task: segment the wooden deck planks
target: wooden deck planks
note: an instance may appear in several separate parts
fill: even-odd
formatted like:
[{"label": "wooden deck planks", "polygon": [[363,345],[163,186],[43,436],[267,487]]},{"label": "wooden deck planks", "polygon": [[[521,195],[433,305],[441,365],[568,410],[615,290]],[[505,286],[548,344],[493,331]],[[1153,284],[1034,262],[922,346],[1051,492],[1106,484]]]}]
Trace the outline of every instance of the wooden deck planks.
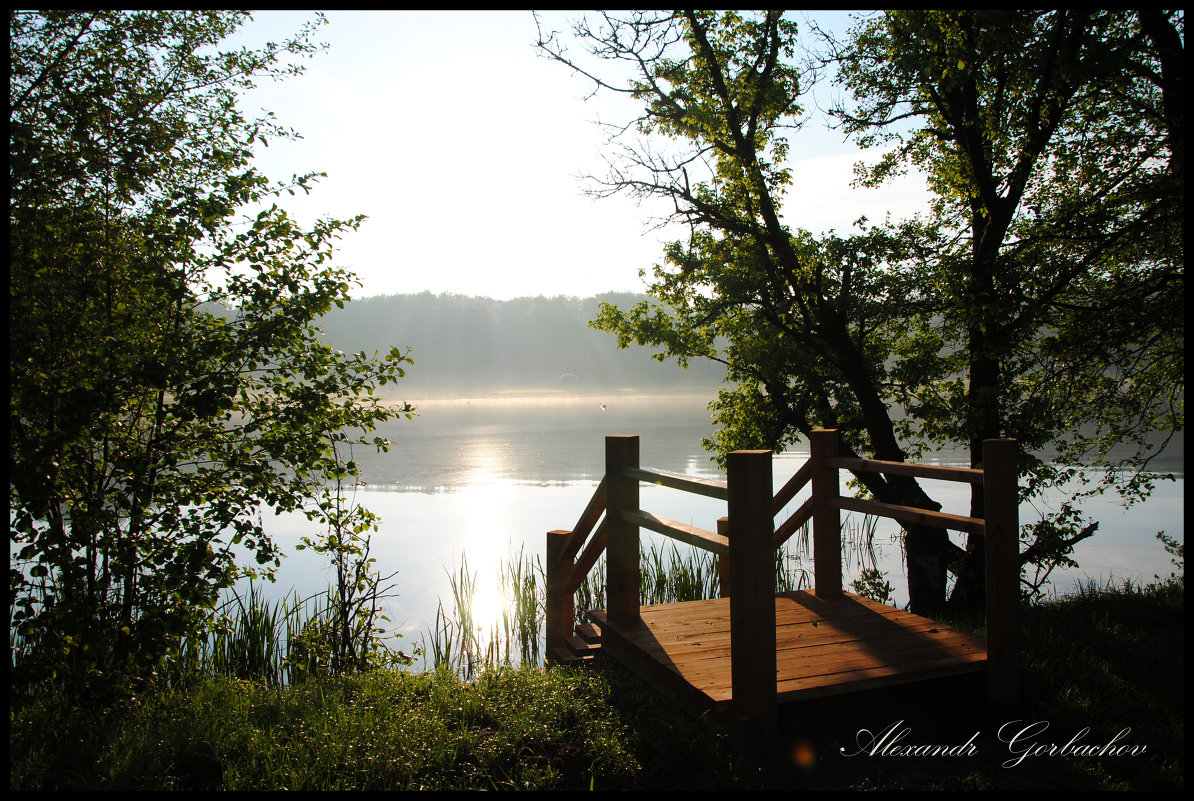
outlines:
[{"label": "wooden deck planks", "polygon": [[[846,593],[835,599],[818,599],[813,592],[782,593],[776,597],[777,690],[782,703],[982,670],[986,666],[985,640],[913,614]],[[590,612],[592,619],[602,627],[605,651],[691,707],[725,707],[731,702],[729,599],[641,607],[639,622],[610,622],[602,611]]]}]

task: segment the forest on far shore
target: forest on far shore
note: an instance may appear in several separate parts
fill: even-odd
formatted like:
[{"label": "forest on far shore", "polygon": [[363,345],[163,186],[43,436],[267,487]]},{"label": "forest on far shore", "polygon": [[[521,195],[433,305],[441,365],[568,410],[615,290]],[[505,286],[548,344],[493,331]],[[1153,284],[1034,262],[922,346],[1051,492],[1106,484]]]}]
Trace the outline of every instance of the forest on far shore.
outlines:
[{"label": "forest on far shore", "polygon": [[631,293],[607,293],[592,297],[527,297],[507,300],[425,292],[360,298],[328,313],[323,319],[324,342],[347,353],[386,351],[392,346],[411,350],[412,365],[393,391],[407,398],[475,396],[502,393],[559,391],[579,394],[623,392],[658,393],[714,393],[725,375],[723,366],[706,360],[692,362],[686,370],[671,360],[662,363],[651,357],[655,349],[633,346],[621,351],[615,336],[592,329],[587,323],[595,317],[602,301],[626,308],[647,297]]}]

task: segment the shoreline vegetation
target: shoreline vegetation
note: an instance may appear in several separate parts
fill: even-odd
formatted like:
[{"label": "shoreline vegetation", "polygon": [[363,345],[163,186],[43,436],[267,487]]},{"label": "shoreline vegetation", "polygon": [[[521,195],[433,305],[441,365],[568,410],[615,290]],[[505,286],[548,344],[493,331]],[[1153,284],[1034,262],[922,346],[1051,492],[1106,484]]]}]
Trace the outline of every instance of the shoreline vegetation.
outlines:
[{"label": "shoreline vegetation", "polygon": [[[262,148],[302,137],[272,111],[241,106],[257,83],[300,77],[321,50],[322,12],[260,43],[248,11],[58,9],[10,13],[10,790],[1177,789],[1184,787],[1184,544],[1158,532],[1176,568],[1165,578],[1085,582],[1065,598],[1041,595],[1040,584],[1091,532],[1081,500],[1109,491],[1135,503],[1184,470],[1184,137],[1182,125],[1184,11],[1137,10],[894,12],[854,19],[847,30],[778,12],[636,12],[573,21],[571,37],[535,15],[538,56],[618,94],[603,60],[632,61],[635,102],[602,148],[613,171],[595,192],[664,201],[689,235],[664,244],[641,292],[501,299],[424,292],[352,298],[365,280],[340,260],[342,239],[365,225],[365,209],[314,219],[282,206],[328,176],[297,165],[272,178],[254,161]],[[752,750],[681,710],[608,658],[546,669],[544,563],[519,551],[496,574],[505,595],[500,620],[479,614],[490,594],[464,557],[430,631],[408,645],[385,616],[402,566],[429,574],[435,559],[380,560],[380,516],[357,501],[366,465],[386,464],[379,487],[429,490],[477,517],[480,541],[495,544],[495,504],[443,493],[467,456],[467,481],[541,469],[560,484],[608,431],[698,436],[720,465],[735,447],[781,448],[832,427],[849,449],[889,463],[961,446],[977,468],[984,440],[1015,437],[1021,450],[1022,498],[1042,514],[1019,529],[1022,562],[1046,572],[1022,599],[1021,643],[1027,692],[1016,708],[991,707],[976,678],[831,698],[781,710],[779,742]],[[789,226],[781,198],[794,182],[788,134],[803,123],[815,64],[835,65],[842,102],[814,114],[863,150],[900,138],[904,145],[858,173],[854,185],[878,187],[910,166],[924,167],[933,199],[924,215],[821,232]],[[964,550],[921,514],[902,540],[910,611],[955,609],[937,619],[981,635],[984,623],[964,600],[983,598],[983,544],[968,536]],[[646,544],[639,554],[643,604],[698,600],[717,593],[713,557]],[[926,508],[919,470],[907,465],[857,480],[881,504]],[[275,599],[261,591],[283,566],[283,545],[323,561],[320,588]],[[807,587],[808,529],[775,555],[775,590]],[[452,264],[420,260],[398,246],[379,257],[399,264],[404,288]],[[880,603],[897,603],[881,569],[864,567],[848,586]],[[577,609],[606,607],[600,568],[577,591]],[[445,458],[387,458],[403,436]],[[563,447],[554,417],[576,419],[586,445]],[[648,402],[694,405],[653,427]],[[440,545],[460,523],[410,527]],[[974,492],[971,506],[1010,506],[1010,493]],[[611,470],[608,513],[631,507]],[[404,429],[417,412],[401,395],[420,398],[426,433]],[[267,524],[311,523],[286,543]],[[506,438],[501,423],[519,415],[529,419]],[[614,538],[611,561],[633,558]],[[509,504],[521,524],[534,506]],[[708,169],[689,182],[694,157]]]},{"label": "shoreline vegetation", "polygon": [[[470,626],[467,564],[453,586],[455,608],[440,613],[447,626],[423,646],[436,650],[435,668],[419,673],[388,666],[349,676],[307,671],[290,684],[239,669],[218,676],[209,665],[180,680],[157,682],[105,703],[82,703],[48,693],[10,700],[10,789],[380,790],[387,789],[1181,789],[1184,781],[1184,567],[1182,546],[1166,540],[1176,571],[1147,585],[1110,581],[1027,606],[1023,621],[1023,647],[1032,691],[1020,709],[987,706],[982,684],[970,681],[781,708],[781,743],[773,751],[744,751],[716,729],[686,715],[619,665],[600,658],[575,667],[541,668],[535,571],[525,559],[503,571],[524,589],[515,603],[524,627],[505,626],[505,648],[459,638]],[[644,590],[657,601],[710,593],[708,567],[674,552],[646,557]],[[949,620],[954,625],[981,633],[982,621]],[[256,649],[278,652],[278,643],[258,642]],[[260,618],[260,610],[242,608],[242,615]],[[590,586],[587,604],[602,603]],[[528,638],[527,617],[538,630]],[[261,665],[251,657],[235,664]]]}]

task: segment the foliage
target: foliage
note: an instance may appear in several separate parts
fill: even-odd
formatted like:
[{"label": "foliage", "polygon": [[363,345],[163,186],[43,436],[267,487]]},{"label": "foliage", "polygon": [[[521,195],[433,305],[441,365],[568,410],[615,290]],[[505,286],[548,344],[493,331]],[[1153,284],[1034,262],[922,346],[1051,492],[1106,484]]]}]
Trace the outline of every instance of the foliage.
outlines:
[{"label": "foliage", "polygon": [[341,607],[333,587],[302,600],[297,593],[274,602],[266,599],[259,584],[250,583],[246,594],[231,590],[217,611],[217,622],[209,634],[186,637],[177,653],[167,658],[167,668],[156,676],[160,684],[186,689],[211,678],[239,679],[271,686],[293,686],[309,679],[321,681],[332,676],[413,663],[413,657],[391,648],[379,629],[370,629],[358,619],[350,620],[350,631],[357,638],[347,645],[338,637],[340,629],[338,617]]},{"label": "foliage", "polygon": [[[1024,527],[1034,564],[1068,564],[1073,544],[1093,532],[1076,509],[1077,498],[1115,488],[1129,503],[1147,496],[1155,477],[1144,468],[1183,424],[1183,149],[1180,129],[1163,108],[1180,89],[1181,51],[1166,53],[1164,33],[1180,38],[1182,15],[1165,12],[1084,12],[893,12],[861,23],[836,58],[856,106],[835,110],[845,129],[864,141],[897,144],[862,179],[870,185],[911,164],[923,171],[935,198],[920,242],[934,253],[921,276],[937,303],[926,329],[966,359],[958,366],[905,383],[900,400],[907,410],[906,437],[931,442],[952,440],[970,446],[972,466],[980,466],[983,439],[1014,436],[1025,451],[1026,497],[1077,480],[1079,487],[1057,512]],[[969,543],[969,570],[977,573],[982,556],[980,540]],[[1104,469],[1094,486],[1082,466]],[[982,514],[982,493],[976,489],[971,514]],[[1030,454],[1054,450],[1053,466]]]},{"label": "foliage", "polygon": [[[1151,12],[1086,12],[896,12],[862,23],[837,57],[857,107],[836,110],[847,131],[859,134],[863,143],[890,142],[897,144],[862,178],[871,185],[910,164],[924,171],[935,196],[929,227],[958,236],[950,243],[937,236],[925,276],[940,303],[933,328],[945,342],[957,342],[969,355],[969,381],[908,385],[907,408],[917,422],[908,433],[932,440],[1014,436],[1031,451],[1053,444],[1064,464],[1092,454],[1102,466],[1117,467],[1111,448],[1129,444],[1128,467],[1144,467],[1155,445],[1146,435],[1159,431],[1169,435],[1182,427],[1182,298],[1183,144],[1161,108],[1174,77],[1144,18],[1178,36],[1183,18]],[[1127,493],[1147,492],[1146,473],[1125,485]],[[915,121],[910,132],[894,124],[896,119]],[[940,430],[941,420],[953,420],[957,430]]]},{"label": "foliage", "polygon": [[859,577],[850,583],[855,593],[863,597],[885,604],[890,603],[895,588],[885,579],[883,572],[875,568],[864,568]]},{"label": "foliage", "polygon": [[311,189],[313,174],[273,184],[249,165],[255,148],[294,135],[267,116],[251,120],[238,111],[237,96],[262,78],[276,79],[302,71],[296,60],[316,52],[311,24],[285,43],[221,51],[219,47],[247,18],[246,12],[118,11],[12,12],[10,16],[10,530],[15,561],[10,570],[10,632],[14,687],[51,679],[84,689],[148,674],[177,643],[207,630],[220,591],[242,575],[267,575],[281,555],[262,527],[261,510],[310,509],[329,481],[355,474],[355,464],[339,464],[334,446],[353,440],[385,449],[386,442],[366,435],[378,423],[412,410],[383,405],[373,391],[400,378],[406,357],[393,348],[381,358],[339,353],[320,343],[314,321],[347,301],[352,274],[329,263],[335,240],[361,220],[321,220],[306,229],[273,202],[280,194]]},{"label": "foliage", "polygon": [[[686,240],[672,243],[651,275],[654,303],[602,307],[593,324],[628,344],[653,345],[660,360],[712,359],[726,364],[729,383],[712,406],[721,428],[711,446],[723,455],[732,448],[784,448],[819,428],[839,429],[846,451],[899,462],[948,445],[970,448],[972,467],[980,467],[983,439],[1013,436],[1022,444],[1023,498],[1082,477],[1081,462],[1106,468],[1104,486],[1116,486],[1130,502],[1149,493],[1149,453],[1182,425],[1183,140],[1174,104],[1181,87],[1180,13],[1088,11],[890,12],[861,22],[844,45],[828,40],[829,56],[801,52],[795,22],[781,12],[637,12],[573,25],[583,52],[570,52],[554,33],[540,32],[540,51],[592,80],[598,90],[624,94],[639,104],[639,116],[610,132],[621,153],[607,177],[594,179],[594,193],[662,198],[689,230]],[[835,116],[863,144],[898,143],[862,180],[876,184],[911,164],[925,171],[935,199],[926,218],[817,237],[790,226],[782,213],[783,194],[792,190],[788,133],[806,124],[802,97],[821,67],[833,65],[854,99]],[[961,552],[941,530],[907,527],[911,608],[929,613],[944,601],[947,565],[957,573],[955,599],[981,598],[981,540]],[[1056,515],[1025,526],[1025,560],[1059,560],[1087,533],[1073,499]],[[941,507],[911,478],[858,474],[862,489],[880,501],[934,510]],[[972,497],[972,516],[984,514],[980,487]]]},{"label": "foliage", "polygon": [[[928,304],[914,270],[924,256],[900,231],[872,230],[846,238],[792,233],[781,216],[781,199],[792,177],[783,163],[788,151],[786,132],[801,125],[800,97],[808,71],[794,65],[797,27],[779,11],[745,17],[737,13],[683,12],[604,17],[601,30],[579,22],[575,31],[599,58],[630,60],[639,74],[622,90],[643,102],[644,112],[632,124],[637,133],[667,140],[667,151],[654,150],[648,142],[627,146],[626,171],[614,170],[600,188],[666,197],[689,228],[688,240],[668,246],[665,265],[656,267],[651,293],[674,312],[642,302],[628,311],[605,305],[593,325],[616,333],[622,347],[633,341],[662,348],[658,358],[711,358],[725,362],[729,383],[713,405],[720,430],[713,445],[721,455],[734,448],[784,448],[820,427],[840,430],[846,454],[861,453],[887,461],[904,461],[907,454],[899,440],[890,407],[897,352],[911,319]],[[908,542],[912,607],[921,612],[937,600],[928,574],[940,570],[939,543],[949,542],[943,532],[910,528]],[[911,477],[859,474],[862,486],[881,501],[929,509],[940,508]],[[539,41],[549,55],[583,72],[551,35]],[[945,592],[942,574],[935,589]]]},{"label": "foliage", "polygon": [[391,595],[392,585],[382,586],[396,575],[396,571],[384,577],[373,567],[377,559],[371,556],[371,532],[377,531],[379,517],[355,502],[355,489],[364,482],[352,482],[353,494],[346,496],[344,482],[355,470],[355,462],[343,460],[331,431],[327,433],[335,463],[334,480],[319,497],[316,507],[306,513],[310,519],[320,521],[326,528],[326,535],[319,540],[304,536],[297,547],[329,555],[335,572],[335,584],[328,589],[326,608],[306,623],[295,639],[306,657],[302,661],[292,657],[292,671],[337,674],[367,670],[390,663],[410,664],[412,659],[409,655],[391,650],[386,644],[387,636],[382,623],[390,620],[382,612],[382,601]]},{"label": "foliage", "polygon": [[[14,786],[23,788],[312,790],[481,789],[581,789],[632,786],[638,767],[628,748],[625,724],[602,703],[609,690],[599,675],[530,669],[493,671],[468,684],[446,670],[418,676],[391,670],[280,689],[238,680],[212,679],[186,692],[155,691],[122,709],[75,717],[64,726],[31,726],[50,710],[35,705],[22,710],[14,726]],[[67,742],[71,736],[83,740],[87,762],[68,763],[60,749],[36,752],[36,745]]]},{"label": "foliage", "polygon": [[1156,536],[1162,542],[1164,550],[1170,555],[1174,569],[1166,579],[1162,581],[1158,575],[1158,580],[1163,584],[1180,584],[1184,586],[1184,543],[1177,542],[1175,538],[1166,535],[1162,532],[1158,532]]},{"label": "foliage", "polygon": [[[1117,757],[1072,755],[1032,758],[1011,769],[1002,764],[1011,755],[995,734],[1008,712],[983,706],[981,688],[946,693],[936,684],[928,701],[913,688],[852,703],[838,695],[789,718],[794,746],[774,755],[734,750],[703,721],[690,718],[648,684],[614,663],[573,668],[491,670],[469,684],[447,670],[416,675],[387,670],[287,688],[215,678],[186,690],[155,687],[118,707],[98,711],[64,707],[55,698],[37,697],[13,709],[10,720],[10,788],[19,790],[136,789],[513,789],[959,789],[1181,789],[1184,779],[1183,587],[1085,588],[1079,595],[1024,610],[1024,648],[1040,691],[1022,712],[1027,720],[1047,720],[1056,747],[1088,726],[1087,743],[1104,743],[1125,727],[1132,729],[1124,741],[1148,746],[1144,754]],[[857,743],[858,732],[905,719],[919,743],[959,744],[979,731],[978,756],[844,758],[839,749]],[[814,759],[793,764],[795,746]]]}]

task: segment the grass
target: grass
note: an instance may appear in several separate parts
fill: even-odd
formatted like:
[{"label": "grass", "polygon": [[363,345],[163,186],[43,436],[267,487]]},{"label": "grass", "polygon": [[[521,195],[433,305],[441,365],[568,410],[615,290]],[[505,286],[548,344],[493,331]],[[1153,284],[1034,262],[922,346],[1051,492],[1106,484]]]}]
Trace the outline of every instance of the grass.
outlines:
[{"label": "grass", "polygon": [[[1024,661],[1028,671],[1025,702],[1017,709],[997,708],[985,703],[981,683],[959,681],[950,689],[918,688],[894,697],[861,696],[834,711],[842,723],[822,734],[827,758],[819,768],[828,785],[859,789],[1114,790],[1175,790],[1184,784],[1184,583],[1174,581],[1139,587],[1128,583],[1084,586],[1074,595],[1052,599],[1024,609],[1021,626]],[[841,756],[837,748],[858,751],[858,728],[877,730],[900,720],[910,729],[907,744],[961,744],[977,733],[975,756],[966,758]],[[1078,755],[1066,744],[1104,746],[1122,733],[1118,743],[1145,747],[1143,753],[1108,756]],[[981,634],[982,623],[971,620],[943,621]],[[1013,744],[1004,740],[1029,725],[1033,729]],[[811,707],[805,713],[817,717],[825,709]]]},{"label": "grass", "polygon": [[[447,669],[416,674],[386,669],[283,686],[212,675],[188,689],[161,687],[107,709],[83,710],[45,696],[10,707],[10,789],[700,789],[1181,789],[1184,781],[1184,584],[1173,581],[1145,588],[1121,585],[1093,587],[1024,610],[1024,659],[1036,678],[1032,695],[1020,710],[988,708],[978,686],[916,688],[801,707],[784,714],[784,747],[773,753],[743,753],[712,729],[685,715],[617,665],[594,663],[575,668],[499,667],[479,672],[472,682]],[[1129,728],[1122,742],[1145,745],[1141,755],[1114,757],[1040,755],[1008,768],[1009,748],[996,737],[999,726],[1016,719],[1049,723],[1042,741],[1060,745],[1087,727],[1086,743],[1103,743]],[[840,749],[857,750],[860,729],[878,731],[898,720],[909,727],[908,743],[961,744],[977,732],[976,757],[845,756]]]},{"label": "grass", "polygon": [[502,599],[500,617],[488,624],[488,630],[474,618],[474,602],[477,592],[476,574],[468,569],[467,555],[463,556],[458,571],[448,576],[453,602],[447,610],[441,599],[430,636],[423,636],[423,652],[429,660],[428,665],[434,669],[447,668],[469,679],[484,668],[539,663],[543,642],[545,572],[541,561],[525,556],[522,548],[514,558],[500,566],[496,584]]},{"label": "grass", "polygon": [[[266,599],[258,586],[250,583],[246,596],[231,593],[218,612],[220,623],[212,633],[184,639],[178,655],[165,668],[162,678],[171,685],[185,686],[208,677],[252,680],[271,686],[292,685],[309,675],[327,671],[338,655],[331,652],[333,638],[328,634],[338,623],[335,589],[329,587],[302,600],[296,593],[276,601]],[[374,642],[364,644],[373,650],[358,661],[374,664],[411,664],[413,657],[391,647],[385,637],[378,637]]]},{"label": "grass", "polygon": [[[33,706],[12,722],[10,786],[47,789],[286,789],[290,790],[535,789],[558,786],[564,772],[572,782],[582,782],[581,771],[560,766],[563,756],[575,754],[607,778],[626,775],[630,766],[614,732],[600,720],[593,681],[582,675],[549,674],[530,669],[489,672],[476,683],[466,683],[447,670],[417,676],[388,670],[283,688],[215,677],[189,692],[169,690],[138,699],[122,709],[70,717],[64,726],[52,709]],[[43,731],[44,716],[54,716],[58,725]]]},{"label": "grass", "polygon": [[[426,667],[451,669],[467,679],[488,668],[541,663],[545,642],[543,637],[545,573],[541,560],[529,558],[521,551],[501,567],[496,581],[503,600],[500,620],[481,626],[474,616],[477,579],[464,556],[457,571],[448,575],[452,601],[446,606],[441,599],[431,631],[423,635],[422,646]],[[720,597],[716,556],[690,547],[647,545],[640,554],[640,600],[644,606]],[[604,608],[605,557],[601,557],[576,591],[578,622],[586,609]],[[776,588],[781,592],[810,585],[810,576],[799,559],[784,548],[776,553]]]}]

